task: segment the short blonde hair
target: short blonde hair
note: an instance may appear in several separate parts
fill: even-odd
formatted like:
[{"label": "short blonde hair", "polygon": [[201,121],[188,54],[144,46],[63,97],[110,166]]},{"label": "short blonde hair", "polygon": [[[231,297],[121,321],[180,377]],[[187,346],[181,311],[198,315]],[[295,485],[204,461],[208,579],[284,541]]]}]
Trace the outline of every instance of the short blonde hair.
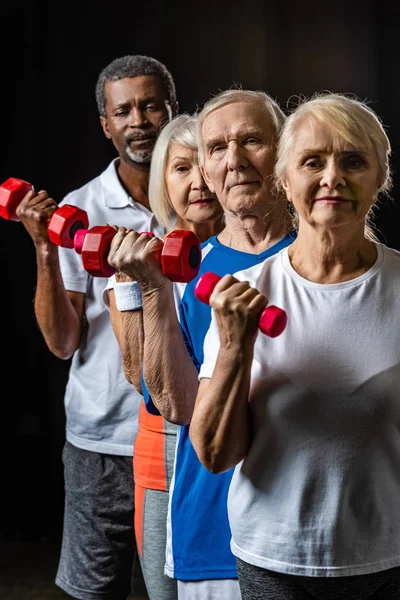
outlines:
[{"label": "short blonde hair", "polygon": [[[391,169],[390,165],[391,145],[381,120],[373,110],[365,103],[353,96],[328,92],[320,92],[315,94],[309,99],[303,98],[287,118],[279,137],[274,175],[277,188],[282,190],[282,180],[285,175],[290,153],[298,127],[306,120],[320,122],[326,125],[348,143],[364,150],[375,148],[377,154],[381,175],[377,193],[388,193],[392,186]],[[373,213],[371,208],[366,220],[366,237],[377,241],[372,229],[371,218]]]},{"label": "short blonde hair", "polygon": [[276,101],[264,91],[259,91],[236,89],[231,89],[221,92],[213,97],[205,103],[202,109],[198,114],[196,129],[196,134],[199,156],[199,164],[203,167],[205,158],[204,149],[204,141],[202,135],[202,127],[205,120],[210,113],[226,105],[237,102],[252,102],[256,101],[264,107],[270,116],[273,125],[275,130],[276,138],[278,137],[286,117]]},{"label": "short blonde hair", "polygon": [[176,214],[167,191],[165,179],[165,173],[167,165],[169,149],[172,142],[197,151],[197,147],[195,131],[196,121],[196,115],[183,114],[175,117],[167,124],[163,128],[159,135],[152,154],[149,182],[149,201],[151,209],[160,224],[169,230],[173,227]]}]

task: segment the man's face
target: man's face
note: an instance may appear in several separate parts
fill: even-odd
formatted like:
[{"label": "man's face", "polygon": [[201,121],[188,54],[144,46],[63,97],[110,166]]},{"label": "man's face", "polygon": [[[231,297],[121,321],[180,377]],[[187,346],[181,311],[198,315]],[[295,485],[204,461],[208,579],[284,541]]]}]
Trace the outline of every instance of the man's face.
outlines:
[{"label": "man's face", "polygon": [[120,157],[128,162],[146,164],[150,163],[152,154],[157,137],[162,125],[169,121],[173,115],[176,107],[170,107],[160,78],[155,75],[144,75],[135,77],[106,82],[105,86],[106,106],[107,118],[99,117],[106,137],[112,140]]},{"label": "man's face", "polygon": [[207,116],[202,125],[202,133],[205,159],[202,171],[210,190],[215,193],[225,210],[239,215],[246,214],[269,204],[272,198],[272,179],[276,150],[275,129],[267,110],[260,101],[246,100],[232,103],[216,109]]}]

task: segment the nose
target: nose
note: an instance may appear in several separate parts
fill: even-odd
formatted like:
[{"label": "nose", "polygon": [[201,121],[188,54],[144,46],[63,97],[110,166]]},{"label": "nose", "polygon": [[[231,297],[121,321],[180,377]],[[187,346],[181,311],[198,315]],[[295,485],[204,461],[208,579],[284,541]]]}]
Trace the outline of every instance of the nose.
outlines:
[{"label": "nose", "polygon": [[327,162],[323,170],[320,183],[320,187],[327,187],[331,189],[335,189],[338,186],[346,187],[346,182],[343,169],[333,160]]},{"label": "nose", "polygon": [[192,182],[192,189],[201,191],[205,189],[207,189],[207,185],[205,182],[201,172],[200,167],[197,166],[193,168],[192,175],[193,175]]},{"label": "nose", "polygon": [[248,161],[246,157],[245,151],[236,141],[231,141],[228,146],[227,153],[227,166],[230,171],[240,171],[248,166]]},{"label": "nose", "polygon": [[147,120],[145,112],[138,107],[133,107],[130,113],[130,120],[129,122],[131,127],[141,127],[147,123]]}]

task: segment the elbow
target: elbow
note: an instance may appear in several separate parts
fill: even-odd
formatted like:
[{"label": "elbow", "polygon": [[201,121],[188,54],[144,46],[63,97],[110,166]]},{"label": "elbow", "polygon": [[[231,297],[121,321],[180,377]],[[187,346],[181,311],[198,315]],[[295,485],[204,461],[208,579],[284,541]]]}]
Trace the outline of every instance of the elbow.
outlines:
[{"label": "elbow", "polygon": [[225,472],[231,469],[235,465],[231,465],[226,461],[226,457],[223,456],[219,453],[215,453],[204,450],[202,451],[194,446],[194,448],[201,464],[210,472],[213,474],[220,474]]},{"label": "elbow", "polygon": [[59,359],[66,361],[70,359],[73,355],[76,349],[72,349],[64,347],[54,346],[48,345],[49,351]]},{"label": "elbow", "polygon": [[189,431],[189,435],[194,449],[200,462],[207,470],[213,474],[220,474],[230,470],[231,468],[235,467],[239,460],[235,461],[230,460],[226,453],[220,448],[216,448],[214,444],[208,442],[204,439],[199,439]]},{"label": "elbow", "polygon": [[173,424],[182,426],[190,424],[193,412],[193,406],[189,405],[183,398],[182,403],[172,391],[171,393],[155,394],[147,384],[147,388],[149,392],[153,403],[161,415],[169,422]]},{"label": "elbow", "polygon": [[138,393],[143,396],[143,392],[140,377],[136,376],[136,375],[131,373],[128,369],[124,367],[124,373],[125,377],[128,382],[129,383],[134,386]]},{"label": "elbow", "polygon": [[184,411],[176,409],[176,407],[172,406],[168,403],[158,403],[154,402],[161,415],[169,422],[176,425],[183,426],[190,424],[191,414],[190,415]]}]

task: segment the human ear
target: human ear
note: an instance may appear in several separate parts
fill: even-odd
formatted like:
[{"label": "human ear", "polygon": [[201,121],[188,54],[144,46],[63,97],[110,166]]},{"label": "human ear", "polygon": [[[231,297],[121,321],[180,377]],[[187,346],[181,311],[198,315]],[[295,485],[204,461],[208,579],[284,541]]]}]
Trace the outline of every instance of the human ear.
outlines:
[{"label": "human ear", "polygon": [[101,116],[100,117],[100,123],[102,128],[105,135],[108,139],[111,139],[111,133],[109,132],[108,123],[107,119]]},{"label": "human ear", "polygon": [[282,177],[280,181],[281,185],[284,190],[288,202],[290,202],[292,201],[292,197],[289,183],[285,177]]}]

